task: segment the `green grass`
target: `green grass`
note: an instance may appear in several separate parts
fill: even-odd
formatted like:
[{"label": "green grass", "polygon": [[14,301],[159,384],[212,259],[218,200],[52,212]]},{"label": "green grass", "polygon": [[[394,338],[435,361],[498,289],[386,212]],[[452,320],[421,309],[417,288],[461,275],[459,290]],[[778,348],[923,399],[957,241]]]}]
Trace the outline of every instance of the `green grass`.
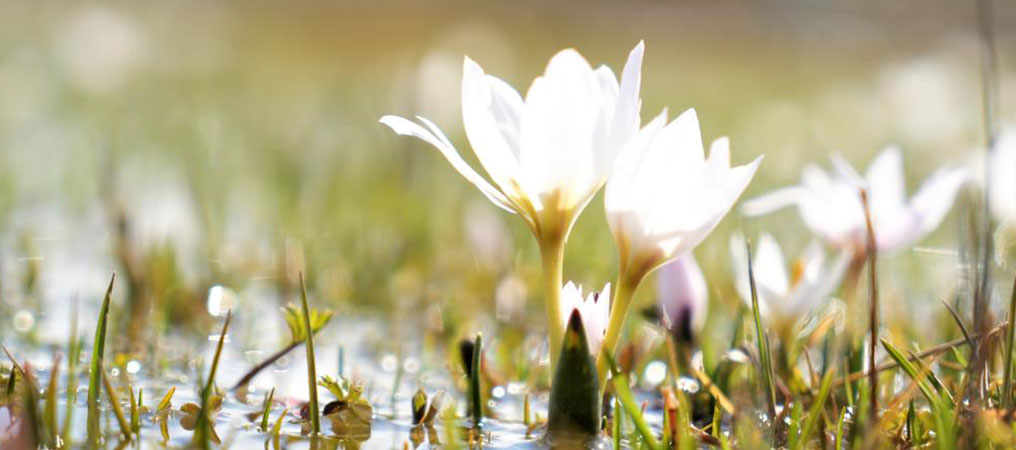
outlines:
[{"label": "green grass", "polygon": [[311,311],[308,304],[306,289],[306,285],[302,274],[300,276],[300,282],[304,329],[309,331],[305,335],[307,368],[308,372],[309,406],[311,428],[312,434],[316,436],[321,433],[320,417],[321,411],[319,405],[317,391],[317,383],[316,366],[314,354],[314,345],[311,318]]},{"label": "green grass", "polygon": [[99,409],[99,403],[101,395],[103,373],[102,372],[107,327],[112,291],[115,280],[115,273],[111,278],[100,309],[93,341],[92,357],[91,357],[87,405],[87,432],[90,445],[99,445],[102,439],[101,426],[101,413]]}]

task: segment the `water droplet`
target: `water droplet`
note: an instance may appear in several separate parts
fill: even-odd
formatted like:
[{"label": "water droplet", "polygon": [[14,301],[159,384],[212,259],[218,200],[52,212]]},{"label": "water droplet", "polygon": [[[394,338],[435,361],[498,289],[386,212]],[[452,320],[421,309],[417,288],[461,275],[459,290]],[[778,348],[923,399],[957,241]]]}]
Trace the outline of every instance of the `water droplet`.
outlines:
[{"label": "water droplet", "polygon": [[141,368],[141,363],[135,360],[130,360],[126,365],[126,371],[130,374],[136,374]]},{"label": "water droplet", "polygon": [[119,368],[115,368],[111,369],[110,373],[112,377],[116,377],[119,376],[120,372]]},{"label": "water droplet", "polygon": [[507,390],[510,395],[521,395],[524,391],[525,387],[526,386],[522,383],[513,382],[508,384]]},{"label": "water droplet", "polygon": [[16,331],[23,333],[27,332],[34,326],[34,317],[30,311],[25,310],[21,310],[16,312],[13,318],[13,326]]},{"label": "water droplet", "polygon": [[403,363],[403,370],[408,373],[413,374],[419,371],[420,365],[419,361],[415,358],[410,357],[406,359]]},{"label": "water droplet", "polygon": [[383,370],[387,372],[391,372],[395,370],[398,366],[398,362],[396,357],[392,354],[385,354],[381,359],[380,363]]},{"label": "water droplet", "polygon": [[682,391],[693,394],[698,392],[700,388],[700,385],[697,380],[689,377],[680,377],[677,382],[677,387]]},{"label": "water droplet", "polygon": [[500,399],[500,398],[505,397],[504,396],[506,392],[505,388],[502,386],[496,386],[492,389],[491,393],[493,398]]},{"label": "water droplet", "polygon": [[650,387],[654,387],[660,384],[666,376],[667,370],[666,364],[658,360],[654,360],[647,364],[644,374],[644,382],[648,384]]}]

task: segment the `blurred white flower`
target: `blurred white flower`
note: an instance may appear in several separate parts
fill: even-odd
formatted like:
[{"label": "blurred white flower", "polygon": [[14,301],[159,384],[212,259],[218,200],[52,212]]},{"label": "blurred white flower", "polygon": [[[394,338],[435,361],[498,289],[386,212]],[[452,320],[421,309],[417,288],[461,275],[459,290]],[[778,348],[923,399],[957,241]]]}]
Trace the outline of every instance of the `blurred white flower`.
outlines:
[{"label": "blurred white flower", "polygon": [[730,167],[729,142],[727,138],[719,138],[711,145],[709,159],[705,158],[696,112],[690,109],[666,126],[666,110],[643,128],[619,157],[605,192],[605,206],[609,225],[618,247],[622,274],[639,279],[658,267],[689,252],[702,241],[728,212],[752,178],[761,160],[761,156],[745,166]]},{"label": "blurred white flower", "polygon": [[[829,265],[818,242],[812,242],[792,266],[792,275],[788,275],[786,261],[779,245],[770,234],[762,234],[753,255],[753,267],[758,297],[760,314],[776,323],[777,328],[786,329],[804,318],[831,295],[842,279],[851,259],[851,253],[842,251]],[[737,292],[750,307],[752,301],[748,268],[748,255],[744,237],[738,233],[730,238],[730,249]]]},{"label": "blurred white flower", "polygon": [[686,342],[692,342],[702,327],[708,310],[708,289],[705,278],[692,253],[689,253],[660,267],[657,276],[657,292],[659,299],[662,320],[664,325],[676,339]]},{"label": "blurred white flower", "polygon": [[577,286],[570,281],[561,289],[561,317],[565,318],[562,324],[565,328],[573,310],[578,310],[581,317],[587,340],[590,348],[590,353],[595,357],[598,353],[605,333],[609,315],[610,293],[610,283],[605,284],[604,288],[599,292],[591,292],[583,299],[581,286]]},{"label": "blurred white flower", "polygon": [[747,215],[762,215],[787,206],[796,205],[803,220],[810,229],[833,246],[854,251],[862,251],[866,246],[866,225],[863,205],[860,199],[860,190],[865,187],[868,191],[872,221],[877,247],[880,252],[889,252],[908,247],[923,238],[937,227],[951,207],[956,193],[968,178],[968,171],[963,168],[943,168],[928,177],[918,192],[908,202],[905,195],[902,155],[897,147],[889,147],[876,157],[863,178],[837,153],[832,156],[835,171],[830,174],[811,164],[803,170],[800,185],[776,190],[745,202],[741,210]]},{"label": "blurred white flower", "polygon": [[144,37],[134,23],[114,11],[99,7],[89,7],[76,14],[60,35],[57,42],[57,53],[66,70],[69,80],[78,87],[95,92],[108,92],[120,86],[144,56],[146,44]]},{"label": "blurred white flower", "polygon": [[572,49],[562,50],[551,59],[543,76],[536,78],[524,99],[504,81],[484,73],[482,68],[467,57],[463,64],[462,111],[465,131],[474,152],[493,183],[489,182],[465,162],[445,135],[428,119],[417,117],[426,127],[397,116],[385,116],[379,120],[399,134],[415,136],[438,148],[455,169],[497,206],[520,215],[539,239],[565,239],[578,215],[603,184],[610,172],[616,154],[638,130],[640,101],[638,96],[640,81],[643,44],[639,43],[630,54],[619,84],[611,69],[605,66],[593,69],[579,53]]},{"label": "blurred white flower", "polygon": [[1008,128],[998,135],[996,143],[989,156],[991,174],[990,181],[990,193],[991,211],[998,222],[1007,224],[1016,225],[1016,129]]}]

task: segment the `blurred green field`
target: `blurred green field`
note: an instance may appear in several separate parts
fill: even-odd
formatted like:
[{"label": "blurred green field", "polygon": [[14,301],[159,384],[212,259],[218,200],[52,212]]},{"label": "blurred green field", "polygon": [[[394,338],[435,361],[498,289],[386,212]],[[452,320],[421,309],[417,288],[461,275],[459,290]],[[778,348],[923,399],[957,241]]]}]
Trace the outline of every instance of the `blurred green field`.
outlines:
[{"label": "blurred green field", "polygon": [[[39,298],[59,304],[75,294],[96,300],[106,275],[126,264],[116,250],[116,218],[122,214],[133,259],[174,261],[172,284],[159,294],[179,301],[202,296],[210,284],[223,284],[241,292],[260,279],[291,289],[299,271],[305,269],[321,300],[338,306],[399,315],[435,302],[464,312],[493,311],[498,283],[511,276],[523,279],[533,311],[539,311],[537,248],[521,222],[495,209],[450,170],[437,152],[416,141],[398,138],[376,122],[383,113],[430,116],[472,158],[461,129],[458,100],[462,57],[466,54],[522,91],[556,50],[573,45],[593,63],[618,67],[634,42],[646,40],[643,119],[668,106],[673,114],[696,107],[706,140],[730,135],[735,164],[767,155],[745,197],[795,182],[804,163],[827,164],[827,154],[839,150],[860,168],[889,142],[903,146],[910,190],[938,165],[968,163],[983,140],[978,52],[972,6],[956,2],[710,2],[379,2],[103,2],[4,2],[0,16],[0,203],[3,305],[22,305],[18,281],[37,270]],[[731,291],[727,237],[733,229],[772,232],[793,254],[810,239],[792,210],[762,219],[743,219],[734,211],[696,252],[712,285],[714,308],[740,304]],[[565,278],[593,286],[612,277],[615,257],[599,197],[580,219],[567,254]],[[920,251],[892,257],[884,270],[907,277],[887,277],[889,296],[906,289],[908,302],[931,302],[953,287],[954,257]],[[1014,14],[998,1],[1000,117],[1014,118]],[[956,215],[921,246],[949,252],[957,246]],[[653,292],[641,290],[647,305]]]}]

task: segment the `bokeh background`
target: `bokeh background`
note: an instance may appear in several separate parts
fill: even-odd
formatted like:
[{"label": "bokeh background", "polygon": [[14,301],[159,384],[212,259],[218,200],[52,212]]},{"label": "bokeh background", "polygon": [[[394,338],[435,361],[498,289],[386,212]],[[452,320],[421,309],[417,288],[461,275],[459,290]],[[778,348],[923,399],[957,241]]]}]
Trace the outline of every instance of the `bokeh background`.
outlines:
[{"label": "bokeh background", "polygon": [[[293,297],[299,273],[305,271],[316,301],[347,314],[374,316],[396,324],[405,319],[521,320],[527,310],[540,317],[538,254],[522,222],[494,208],[425,143],[397,136],[376,122],[382,114],[425,115],[439,124],[468,159],[475,162],[462,133],[459,100],[462,57],[467,55],[523,92],[557,49],[574,46],[592,63],[618,68],[637,41],[647,41],[642,94],[645,120],[666,106],[674,114],[696,107],[706,140],[729,135],[735,164],[767,156],[746,197],[795,182],[804,163],[826,164],[829,153],[839,150],[860,169],[888,143],[904,149],[909,193],[939,165],[970,164],[984,145],[979,47],[975,2],[946,0],[850,1],[393,1],[181,1],[165,2],[0,1],[0,283],[2,319],[21,332],[47,320],[59,325],[42,338],[63,341],[69,303],[81,297],[84,317],[91,317],[111,272],[122,275],[118,295],[139,298],[144,312],[169,320],[146,332],[209,325],[205,296],[212,285],[227,286],[241,302],[267,298],[273,305]],[[957,208],[932,237],[911,253],[888,256],[884,268],[888,309],[919,320],[920,306],[950,295],[956,278]],[[728,237],[733,229],[773,232],[792,256],[811,239],[793,209],[761,219],[742,218],[735,210],[696,252],[711,285],[713,314],[734,309],[740,301],[730,288]],[[613,278],[616,256],[598,197],[579,220],[567,251],[565,276],[592,288]],[[1012,0],[995,0],[992,20],[997,46],[998,117],[1005,124],[1016,118],[1016,9]],[[642,289],[640,303],[651,305],[653,289]]]}]

